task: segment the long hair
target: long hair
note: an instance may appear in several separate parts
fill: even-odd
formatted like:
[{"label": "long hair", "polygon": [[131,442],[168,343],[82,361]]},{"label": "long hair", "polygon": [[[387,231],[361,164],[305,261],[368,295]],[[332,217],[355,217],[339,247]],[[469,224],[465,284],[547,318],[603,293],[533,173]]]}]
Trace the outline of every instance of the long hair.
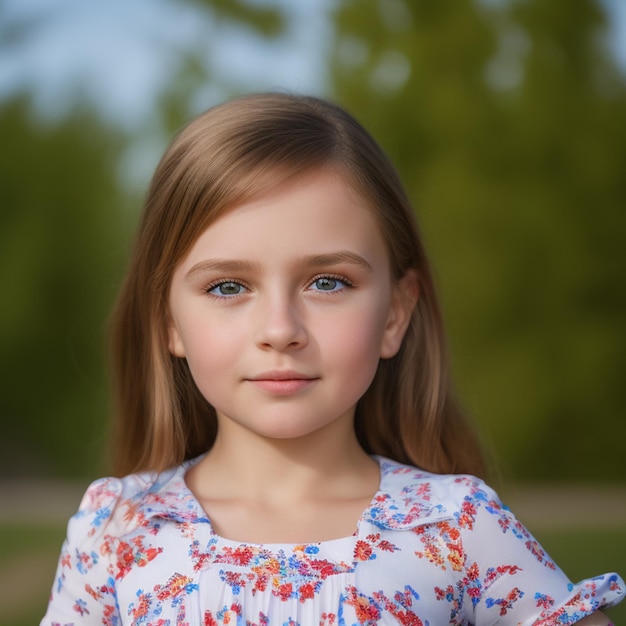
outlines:
[{"label": "long hair", "polygon": [[212,108],[192,121],[174,138],[157,167],[148,192],[130,265],[112,320],[112,376],[116,406],[115,437],[116,472],[122,474],[142,470],[160,471],[209,450],[215,439],[217,427],[215,411],[197,389],[185,360],[171,355],[168,349],[168,298],[173,271],[202,232],[227,209],[271,191],[290,180],[319,168],[337,173],[358,192],[377,219],[385,241],[394,279],[399,279],[410,270],[416,270],[419,282],[419,299],[400,351],[393,358],[381,360],[371,385],[356,407],[355,428],[360,444],[369,453],[382,455],[438,473],[484,473],[483,460],[475,434],[451,395],[443,324],[431,273],[412,210],[395,169],[378,144],[354,118],[338,106],[313,97],[282,94],[260,94],[240,98]]}]

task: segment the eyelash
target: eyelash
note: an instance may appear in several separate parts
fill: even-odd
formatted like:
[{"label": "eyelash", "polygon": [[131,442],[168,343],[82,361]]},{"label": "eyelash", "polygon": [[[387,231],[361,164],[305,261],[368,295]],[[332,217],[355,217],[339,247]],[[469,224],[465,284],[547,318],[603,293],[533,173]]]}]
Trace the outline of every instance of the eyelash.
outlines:
[{"label": "eyelash", "polygon": [[221,279],[208,285],[205,289],[206,294],[210,297],[221,300],[228,299],[232,299],[237,297],[243,295],[242,293],[227,295],[223,294],[219,295],[211,292],[222,285],[228,284],[239,285],[245,289],[249,289],[246,284],[239,280],[233,279]]},{"label": "eyelash", "polygon": [[[210,297],[221,300],[228,299],[233,299],[244,294],[243,293],[231,294],[231,295],[211,293],[211,292],[222,285],[229,284],[238,285],[249,291],[248,286],[240,280],[232,279],[221,279],[208,285],[204,291]],[[320,274],[313,277],[306,288],[311,288],[312,285],[318,281],[324,279],[333,280],[342,283],[343,287],[331,290],[325,290],[319,289],[313,291],[318,291],[324,293],[339,293],[346,289],[352,289],[355,284],[344,276],[336,274]]]},{"label": "eyelash", "polygon": [[343,283],[343,287],[339,289],[330,291],[322,290],[315,290],[318,291],[328,293],[339,293],[345,289],[352,289],[355,284],[344,276],[336,274],[321,274],[316,276],[311,280],[309,284],[309,288],[316,282],[322,279],[326,279],[333,280],[338,282]]}]

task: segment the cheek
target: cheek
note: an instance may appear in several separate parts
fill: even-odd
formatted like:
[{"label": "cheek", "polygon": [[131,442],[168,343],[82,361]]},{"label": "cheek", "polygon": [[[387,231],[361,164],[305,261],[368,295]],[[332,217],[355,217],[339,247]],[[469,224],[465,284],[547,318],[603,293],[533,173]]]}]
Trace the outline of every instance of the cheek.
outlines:
[{"label": "cheek", "polygon": [[373,339],[371,329],[365,325],[359,326],[353,325],[345,329],[344,338],[338,337],[335,346],[334,372],[330,372],[337,385],[336,388],[346,407],[354,406],[361,398],[370,386],[375,375],[379,364],[379,346]]},{"label": "cheek", "polygon": [[229,364],[229,360],[234,358],[238,351],[234,344],[234,337],[228,332],[210,332],[210,326],[206,325],[205,329],[193,333],[183,337],[187,362],[193,378],[200,390],[205,394],[205,390],[212,381],[217,381],[224,373]]},{"label": "cheek", "polygon": [[224,358],[215,358],[211,355],[222,353],[218,352],[221,346],[211,346],[210,349],[197,354],[192,354],[187,360],[191,375],[200,393],[208,403],[214,407],[219,407],[223,404],[224,398],[230,394],[230,387],[227,386],[229,379],[224,375],[229,371],[229,364],[224,362]]},{"label": "cheek", "polygon": [[334,360],[337,366],[343,368],[352,376],[360,375],[373,376],[379,361],[382,339],[386,322],[386,313],[379,309],[362,307],[354,315],[343,317],[330,325],[324,336],[327,351],[333,354]]}]

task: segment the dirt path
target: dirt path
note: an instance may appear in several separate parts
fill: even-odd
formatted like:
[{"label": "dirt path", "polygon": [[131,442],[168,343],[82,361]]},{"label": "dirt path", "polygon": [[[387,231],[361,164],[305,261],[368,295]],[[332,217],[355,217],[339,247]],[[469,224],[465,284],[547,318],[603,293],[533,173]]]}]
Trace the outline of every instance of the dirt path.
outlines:
[{"label": "dirt path", "polygon": [[65,524],[71,515],[75,513],[80,503],[82,496],[88,485],[88,481],[27,480],[29,479],[11,480],[0,480],[0,523],[22,522],[52,524]]},{"label": "dirt path", "polygon": [[521,521],[533,531],[553,530],[608,529],[626,530],[626,485],[607,486],[575,485],[551,485],[534,486],[518,486],[507,489],[503,496],[507,504]]},{"label": "dirt path", "polygon": [[[626,485],[607,486],[577,485],[519,485],[502,490],[502,496],[507,504],[526,525],[540,530],[558,528],[570,529],[585,528],[626,528]],[[0,523],[24,522],[49,524],[56,523],[64,524],[77,509],[88,482],[84,481],[66,482],[58,481],[0,480]]]}]

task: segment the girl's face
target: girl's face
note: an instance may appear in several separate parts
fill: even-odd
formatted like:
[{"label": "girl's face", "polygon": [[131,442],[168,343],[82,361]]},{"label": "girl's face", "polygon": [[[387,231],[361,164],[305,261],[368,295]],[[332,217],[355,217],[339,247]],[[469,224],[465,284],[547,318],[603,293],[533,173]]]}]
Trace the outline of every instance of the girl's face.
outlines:
[{"label": "girl's face", "polygon": [[298,438],[327,427],[339,420],[352,421],[356,404],[373,380],[379,359],[393,356],[399,348],[417,296],[416,279],[410,275],[395,285],[392,280],[387,250],[374,217],[354,190],[339,177],[319,171],[266,197],[234,207],[211,224],[200,236],[174,272],[170,294],[169,350],[176,356],[186,358],[197,387],[217,412],[218,424],[239,427],[268,438]]}]

